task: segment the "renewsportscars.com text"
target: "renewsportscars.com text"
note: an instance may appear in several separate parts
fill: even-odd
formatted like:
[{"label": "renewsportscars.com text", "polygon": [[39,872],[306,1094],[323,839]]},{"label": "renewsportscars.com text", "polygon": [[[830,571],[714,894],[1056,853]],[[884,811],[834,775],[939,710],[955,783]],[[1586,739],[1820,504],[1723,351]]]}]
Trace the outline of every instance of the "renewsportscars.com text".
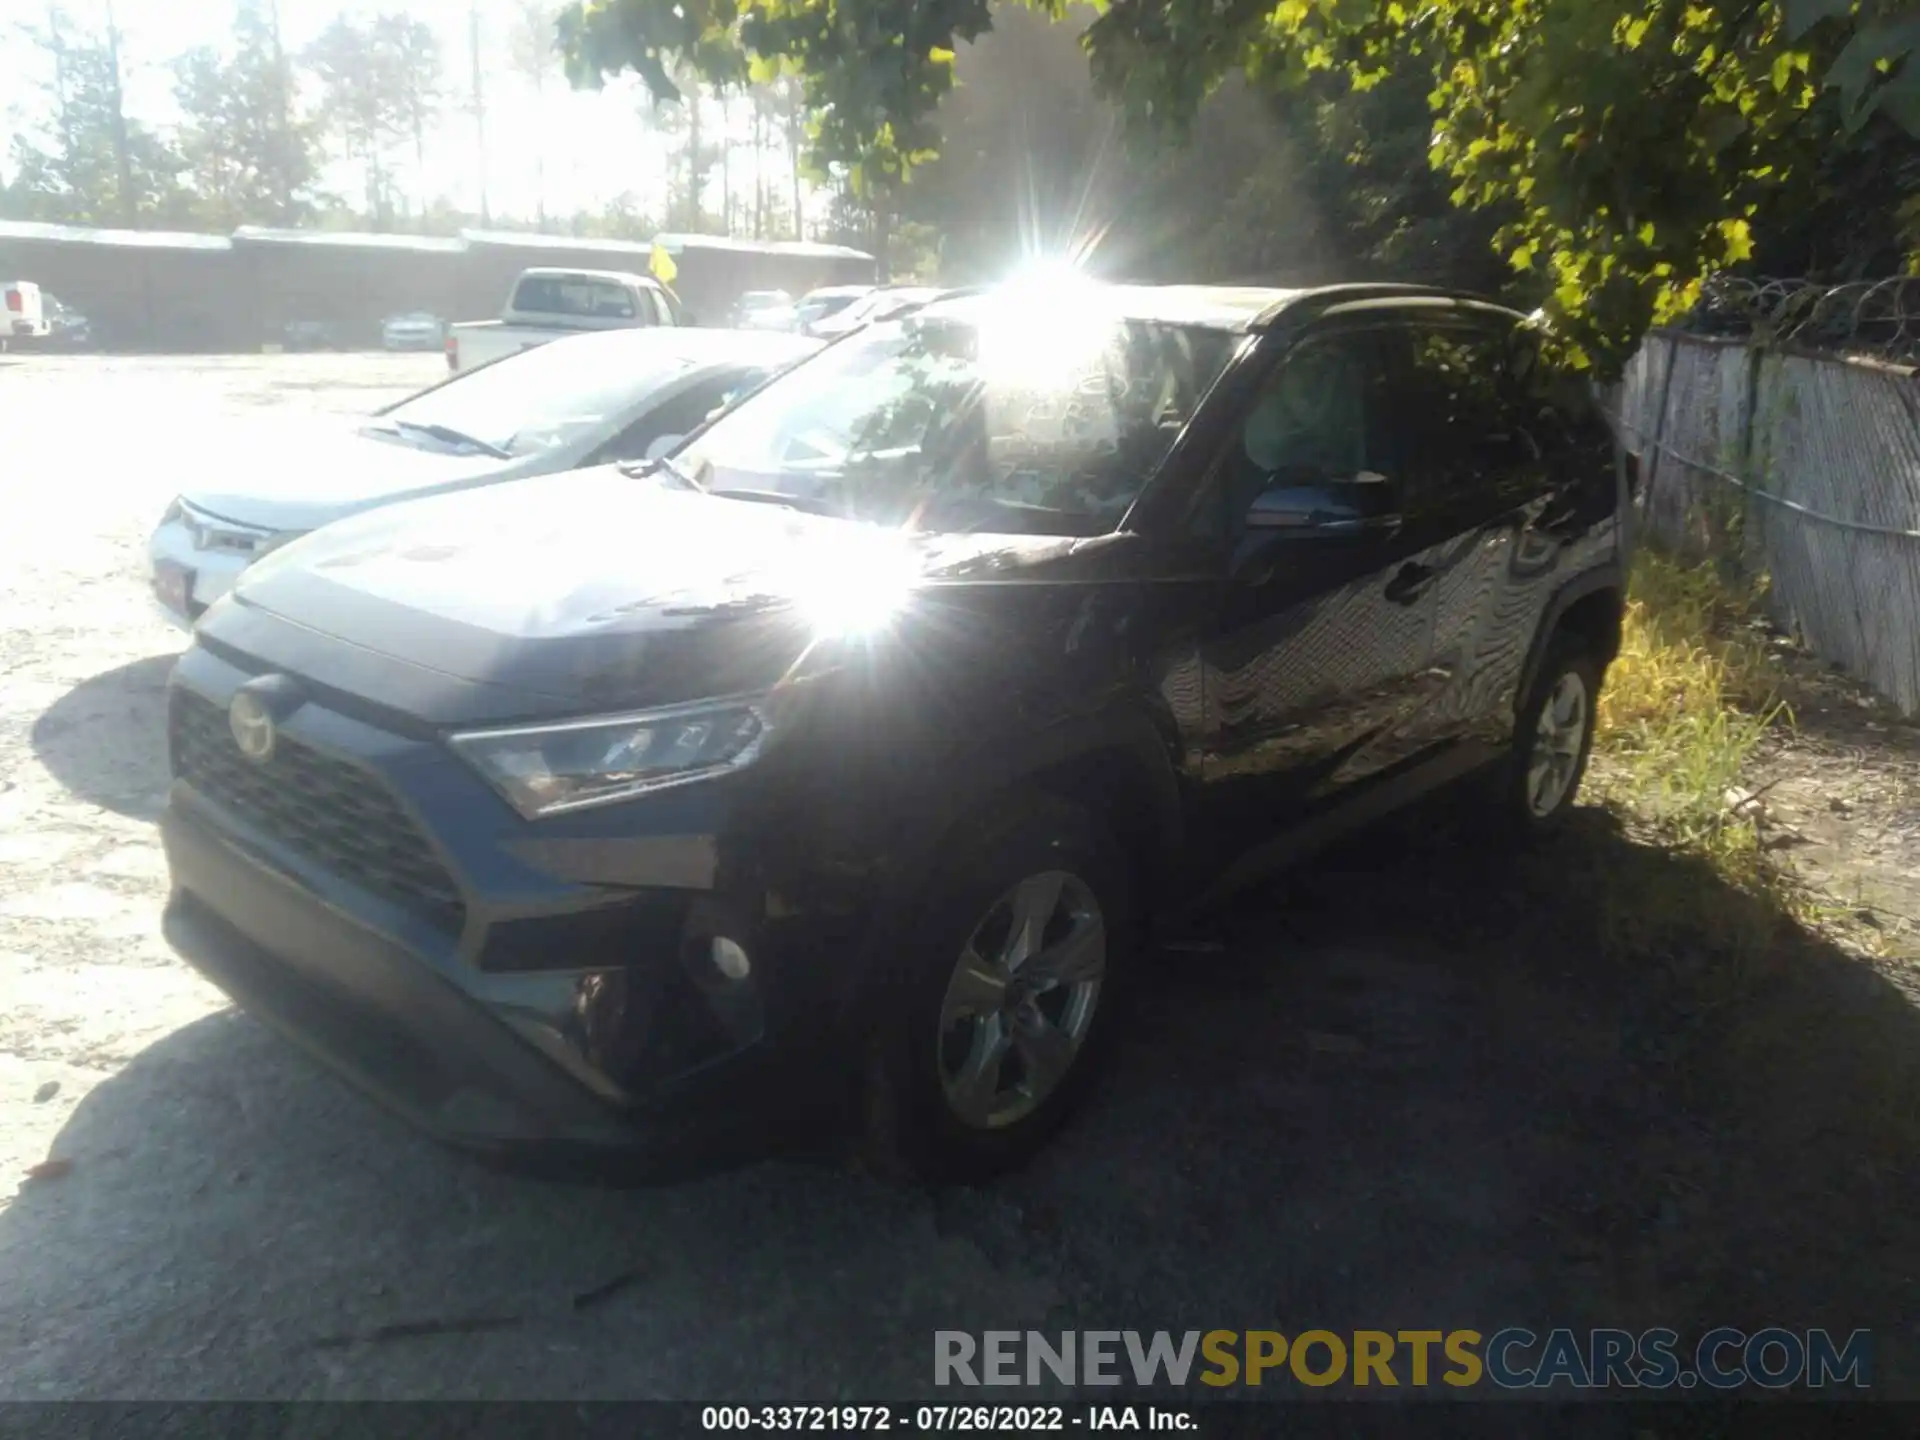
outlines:
[{"label": "renewsportscars.com text", "polygon": [[1717,1328],[1688,1343],[1673,1329],[1534,1330],[1510,1326],[1487,1334],[1475,1330],[1213,1331],[935,1332],[934,1375],[939,1386],[1162,1386],[1257,1387],[1269,1385],[1531,1389],[1694,1389],[1869,1387],[1872,1336],[1860,1329],[1839,1337],[1825,1330]]}]

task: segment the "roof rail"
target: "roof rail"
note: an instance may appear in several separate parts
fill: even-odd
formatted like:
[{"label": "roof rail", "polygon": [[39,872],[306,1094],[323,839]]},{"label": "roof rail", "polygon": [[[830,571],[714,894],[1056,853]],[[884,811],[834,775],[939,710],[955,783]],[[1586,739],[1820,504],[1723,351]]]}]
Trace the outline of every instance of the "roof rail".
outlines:
[{"label": "roof rail", "polygon": [[1277,302],[1254,317],[1249,328],[1257,331],[1269,328],[1284,316],[1317,315],[1338,304],[1353,301],[1405,299],[1430,299],[1458,301],[1504,308],[1484,295],[1456,288],[1394,282],[1357,282],[1311,287]]}]

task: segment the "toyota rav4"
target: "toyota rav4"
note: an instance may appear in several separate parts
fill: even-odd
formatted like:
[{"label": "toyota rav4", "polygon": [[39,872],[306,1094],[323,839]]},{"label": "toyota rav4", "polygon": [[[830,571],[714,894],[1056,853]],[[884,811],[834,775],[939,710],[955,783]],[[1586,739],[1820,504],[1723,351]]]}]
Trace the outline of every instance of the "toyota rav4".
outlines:
[{"label": "toyota rav4", "polygon": [[1627,467],[1584,384],[1548,364],[1525,317],[1470,297],[1395,285],[1283,291],[1086,284],[954,294],[832,345],[656,459],[410,502],[326,527],[260,561],[202,620],[170,689],[169,937],[214,982],[365,1090],[446,1141],[493,1157],[621,1158],[652,1174],[752,1154],[800,1120],[839,1116],[875,1157],[934,1179],[978,1178],[1032,1154],[1095,1078],[1145,935],[1425,792],[1478,772],[1493,813],[1524,834],[1562,820],[1583,777],[1602,679],[1619,643]]}]

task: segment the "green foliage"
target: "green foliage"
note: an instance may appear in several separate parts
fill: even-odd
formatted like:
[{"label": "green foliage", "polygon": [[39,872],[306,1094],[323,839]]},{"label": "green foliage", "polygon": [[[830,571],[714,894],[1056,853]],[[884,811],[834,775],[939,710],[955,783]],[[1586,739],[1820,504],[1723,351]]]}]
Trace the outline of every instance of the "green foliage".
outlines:
[{"label": "green foliage", "polygon": [[339,140],[347,156],[365,167],[367,215],[377,227],[392,224],[398,201],[393,175],[395,151],[410,141],[418,164],[422,158],[424,127],[440,100],[441,62],[437,40],[429,26],[400,12],[383,12],[362,23],[342,14],[308,48],[306,59],[321,85],[321,118]]},{"label": "green foliage", "polygon": [[5,195],[10,211],[24,218],[106,226],[180,222],[188,213],[187,197],[179,184],[180,160],[151,130],[124,115],[121,71],[113,37],[80,29],[62,8],[53,5],[39,27],[19,27],[24,39],[44,56],[51,77],[42,87],[49,119],[40,130],[21,130],[12,137],[9,159],[14,178]]},{"label": "green foliage", "polygon": [[295,75],[271,22],[256,0],[242,0],[236,15],[233,48],[229,55],[207,46],[188,51],[173,62],[175,99],[184,119],[175,142],[185,166],[184,179],[194,193],[197,221],[223,229],[245,223],[298,224],[312,216],[320,156],[320,126],[297,109]]},{"label": "green foliage", "polygon": [[[1537,292],[1573,356],[1613,368],[1647,328],[1689,307],[1705,274],[1749,261],[1757,243],[1754,222],[1781,191],[1811,195],[1836,155],[1891,126],[1920,135],[1920,19],[1897,0],[1575,0],[1111,0],[1084,36],[1093,78],[1141,131],[1185,135],[1230,76],[1276,96],[1305,95],[1316,110],[1420,77],[1430,115],[1426,163],[1445,179],[1452,204],[1496,217],[1490,240],[1506,264]],[[939,104],[951,86],[950,50],[989,27],[985,0],[580,0],[563,17],[563,45],[581,79],[632,67],[664,94],[666,60],[678,54],[721,83],[783,66],[798,70],[814,113],[815,152],[850,166],[857,186],[876,177],[894,184],[936,146]],[[1280,214],[1277,196],[1245,194],[1245,223],[1255,226]],[[1376,187],[1376,223],[1392,226],[1393,186]],[[1057,17],[1062,0],[1030,0],[1031,7]]]},{"label": "green foliage", "polygon": [[684,59],[706,80],[732,88],[789,73],[797,75],[811,116],[810,135],[818,160],[845,163],[856,195],[898,185],[915,165],[931,157],[937,136],[930,120],[939,100],[952,85],[953,46],[988,29],[988,0],[672,0],[576,0],[559,17],[561,44],[575,83],[592,84],[631,68],[661,100],[679,99],[673,62]]},{"label": "green foliage", "polygon": [[1920,31],[1920,14],[1894,0],[1784,0],[1787,36],[1798,43],[1829,22],[1853,22],[1852,34],[1824,74],[1824,85],[1839,91],[1847,130],[1856,132],[1876,114],[1886,116],[1911,136],[1920,137]]}]

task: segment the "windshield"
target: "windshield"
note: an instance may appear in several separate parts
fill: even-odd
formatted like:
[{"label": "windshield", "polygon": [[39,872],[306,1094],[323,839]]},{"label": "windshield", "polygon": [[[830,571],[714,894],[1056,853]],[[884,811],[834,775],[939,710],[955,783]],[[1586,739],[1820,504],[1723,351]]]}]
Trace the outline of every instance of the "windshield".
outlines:
[{"label": "windshield", "polygon": [[856,301],[863,298],[860,292],[814,292],[802,298],[797,307],[798,313],[803,320],[817,319],[843,312]]},{"label": "windshield", "polygon": [[1228,358],[1234,337],[1218,330],[1123,319],[1089,308],[1077,312],[983,297],[875,325],[830,348],[741,405],[675,457],[677,468],[711,491],[782,495],[808,507],[923,530],[1092,535],[1111,530],[1140,492]]},{"label": "windshield", "polygon": [[383,414],[384,421],[409,426],[427,426],[462,435],[519,457],[555,447],[599,431],[643,398],[689,368],[691,361],[673,353],[639,353],[627,334],[571,338],[546,344],[479,368],[399,404]]}]

